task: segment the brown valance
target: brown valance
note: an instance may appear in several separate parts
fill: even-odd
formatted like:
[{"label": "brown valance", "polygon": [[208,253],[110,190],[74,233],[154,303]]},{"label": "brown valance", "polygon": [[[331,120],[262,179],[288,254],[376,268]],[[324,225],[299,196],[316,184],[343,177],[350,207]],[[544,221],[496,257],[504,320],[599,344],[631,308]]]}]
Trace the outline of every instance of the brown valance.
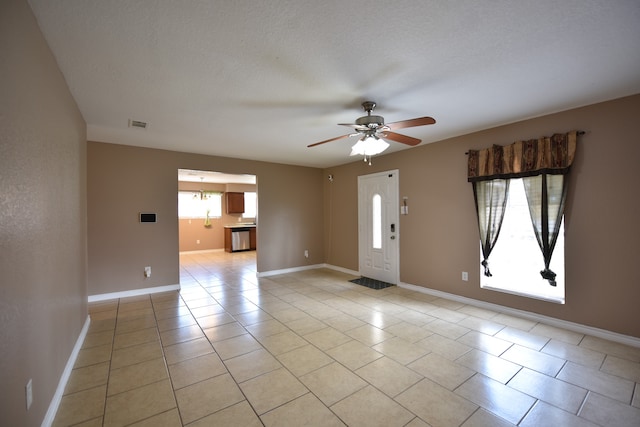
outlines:
[{"label": "brown valance", "polygon": [[507,146],[494,145],[490,148],[482,150],[470,150],[468,154],[468,182],[498,179],[517,178],[542,174],[566,174],[569,170],[575,156],[577,136],[578,131],[572,131],[564,134],[554,134],[553,136],[516,142]]}]

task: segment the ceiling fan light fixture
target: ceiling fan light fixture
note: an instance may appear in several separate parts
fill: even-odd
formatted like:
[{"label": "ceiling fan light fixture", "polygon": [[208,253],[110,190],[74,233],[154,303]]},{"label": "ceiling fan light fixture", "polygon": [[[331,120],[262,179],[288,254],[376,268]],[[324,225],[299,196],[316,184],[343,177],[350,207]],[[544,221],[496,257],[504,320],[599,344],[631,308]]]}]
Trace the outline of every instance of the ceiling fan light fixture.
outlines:
[{"label": "ceiling fan light fixture", "polygon": [[362,155],[368,157],[379,154],[386,150],[390,146],[387,142],[379,138],[374,135],[367,135],[359,140],[356,144],[352,147],[351,156],[358,155]]},{"label": "ceiling fan light fixture", "polygon": [[308,145],[309,148],[324,144],[330,142],[354,136],[362,136],[352,148],[350,156],[360,155],[364,156],[364,161],[371,165],[371,157],[381,153],[389,147],[389,143],[379,137],[409,146],[415,146],[421,143],[420,139],[394,132],[399,129],[436,124],[436,120],[428,116],[389,123],[385,123],[384,117],[371,114],[376,105],[373,101],[364,101],[362,106],[367,115],[359,118],[353,123],[342,123],[339,125],[354,128],[356,133],[348,134],[332,138]]}]

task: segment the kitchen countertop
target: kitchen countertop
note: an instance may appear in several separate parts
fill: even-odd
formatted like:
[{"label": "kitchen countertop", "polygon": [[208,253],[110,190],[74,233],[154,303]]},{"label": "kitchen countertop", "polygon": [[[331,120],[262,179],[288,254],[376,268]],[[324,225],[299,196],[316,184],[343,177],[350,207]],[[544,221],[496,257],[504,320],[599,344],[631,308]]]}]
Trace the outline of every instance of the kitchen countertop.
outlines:
[{"label": "kitchen countertop", "polygon": [[255,228],[256,226],[256,224],[246,224],[241,223],[237,224],[233,224],[225,225],[224,228]]}]

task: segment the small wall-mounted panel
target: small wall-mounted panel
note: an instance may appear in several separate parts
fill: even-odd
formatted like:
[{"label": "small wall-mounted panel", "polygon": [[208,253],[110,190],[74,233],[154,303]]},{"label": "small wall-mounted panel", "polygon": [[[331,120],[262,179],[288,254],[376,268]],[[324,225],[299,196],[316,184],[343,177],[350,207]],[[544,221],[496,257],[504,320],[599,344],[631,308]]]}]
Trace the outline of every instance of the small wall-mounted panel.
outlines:
[{"label": "small wall-mounted panel", "polygon": [[155,213],[139,213],[139,222],[144,223],[156,223],[157,221],[157,214]]}]

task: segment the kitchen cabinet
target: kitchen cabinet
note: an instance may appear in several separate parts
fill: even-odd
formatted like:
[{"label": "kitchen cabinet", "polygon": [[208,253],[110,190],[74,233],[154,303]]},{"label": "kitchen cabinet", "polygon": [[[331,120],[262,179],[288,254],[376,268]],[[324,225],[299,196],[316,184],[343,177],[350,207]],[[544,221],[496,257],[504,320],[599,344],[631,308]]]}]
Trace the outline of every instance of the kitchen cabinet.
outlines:
[{"label": "kitchen cabinet", "polygon": [[[224,244],[226,252],[232,252],[248,250],[256,250],[257,246],[257,239],[256,226],[254,225],[243,224],[239,225],[228,225],[224,227]],[[241,234],[248,233],[248,241],[239,238],[238,234]],[[241,244],[238,248],[233,246],[239,243]]]},{"label": "kitchen cabinet", "polygon": [[228,252],[232,252],[232,229],[230,228],[226,228],[225,226],[224,233],[224,241],[225,251]]},{"label": "kitchen cabinet", "polygon": [[244,193],[240,192],[226,192],[225,196],[226,214],[240,214],[244,213]]},{"label": "kitchen cabinet", "polygon": [[256,250],[257,246],[257,237],[256,228],[254,227],[252,228],[250,228],[250,249],[252,250]]}]

